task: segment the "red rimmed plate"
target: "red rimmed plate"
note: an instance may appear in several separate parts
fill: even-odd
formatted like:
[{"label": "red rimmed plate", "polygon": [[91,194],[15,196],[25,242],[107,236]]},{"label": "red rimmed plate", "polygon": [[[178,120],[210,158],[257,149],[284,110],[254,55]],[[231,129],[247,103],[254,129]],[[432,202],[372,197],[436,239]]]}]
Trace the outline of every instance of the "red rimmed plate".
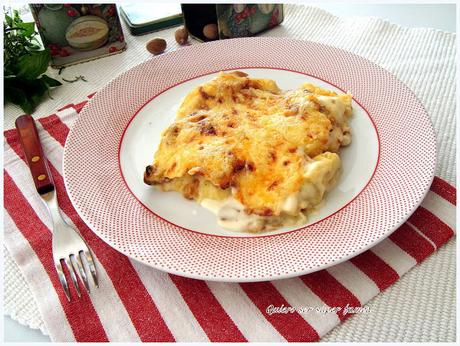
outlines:
[{"label": "red rimmed plate", "polygon": [[[318,43],[276,38],[245,38],[195,45],[154,58],[124,73],[110,83],[93,98],[83,110],[70,132],[64,151],[64,176],[69,196],[80,215],[96,234],[114,248],[131,257],[159,269],[185,276],[209,280],[232,281],[259,281],[290,277],[322,269],[347,259],[369,248],[389,235],[412,213],[422,200],[433,178],[436,159],[436,148],[434,132],[425,110],[410,90],[388,72],[367,60],[345,51]],[[338,91],[350,91],[354,96],[352,121],[353,143],[342,151],[343,173],[337,186],[328,194],[323,207],[300,228],[286,228],[256,236],[245,233],[232,233],[219,228],[213,214],[176,193],[164,193],[142,184],[142,174],[146,165],[151,163],[162,130],[171,123],[182,97],[196,85],[208,80],[220,70],[242,70],[254,76],[274,79],[282,89],[292,89],[307,81]]]}]

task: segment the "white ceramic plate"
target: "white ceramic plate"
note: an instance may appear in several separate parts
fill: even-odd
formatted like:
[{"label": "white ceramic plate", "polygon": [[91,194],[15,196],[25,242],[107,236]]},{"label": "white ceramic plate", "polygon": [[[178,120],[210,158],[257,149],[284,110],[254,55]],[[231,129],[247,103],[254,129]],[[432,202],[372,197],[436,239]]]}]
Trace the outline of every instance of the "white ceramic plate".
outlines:
[{"label": "white ceramic plate", "polygon": [[[64,150],[64,177],[71,200],[84,221],[107,243],[129,256],[159,269],[189,277],[226,281],[256,281],[290,277],[322,269],[347,259],[369,248],[393,232],[415,209],[423,198],[433,178],[436,154],[434,132],[424,109],[409,89],[383,69],[360,57],[342,50],[316,43],[276,38],[246,38],[195,45],[154,58],[120,75],[96,95],[83,110],[70,133]],[[242,70],[253,76],[274,79],[282,89],[292,89],[307,81],[341,92],[350,91],[354,96],[352,122],[353,140],[350,146],[342,150],[343,172],[338,184],[327,196],[324,206],[301,227],[282,229],[259,235],[226,231],[218,226],[214,215],[194,202],[186,200],[175,192],[161,192],[144,184],[142,179],[145,166],[151,163],[163,129],[172,122],[181,99],[195,86],[210,79],[221,70]]]}]

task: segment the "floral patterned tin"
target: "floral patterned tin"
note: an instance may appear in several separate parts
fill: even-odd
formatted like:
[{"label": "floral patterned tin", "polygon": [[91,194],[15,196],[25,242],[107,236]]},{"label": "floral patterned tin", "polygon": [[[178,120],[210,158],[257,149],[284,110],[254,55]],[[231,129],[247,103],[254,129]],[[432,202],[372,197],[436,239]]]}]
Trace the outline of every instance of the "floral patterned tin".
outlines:
[{"label": "floral patterned tin", "polygon": [[282,4],[252,4],[254,5],[236,4],[231,5],[225,4],[216,4],[219,33],[219,38],[229,38],[251,36],[265,30],[273,27],[279,24],[283,21],[284,17]]},{"label": "floral patterned tin", "polygon": [[220,39],[251,36],[280,24],[284,20],[283,4],[183,4],[182,9],[185,24],[190,34],[195,38],[202,41],[208,41],[213,40],[203,34],[203,28],[207,25],[212,24],[216,24],[218,29],[218,36],[214,39]]},{"label": "floral patterned tin", "polygon": [[121,52],[126,48],[122,29],[115,4],[30,4],[31,10],[44,46],[49,47],[52,57],[52,66],[57,68],[70,65]]}]

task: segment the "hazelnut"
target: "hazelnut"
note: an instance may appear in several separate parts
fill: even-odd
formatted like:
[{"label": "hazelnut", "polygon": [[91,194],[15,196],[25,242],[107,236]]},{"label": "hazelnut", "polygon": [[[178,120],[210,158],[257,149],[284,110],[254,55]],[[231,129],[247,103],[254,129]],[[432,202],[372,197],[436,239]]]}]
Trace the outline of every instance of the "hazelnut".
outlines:
[{"label": "hazelnut", "polygon": [[146,46],[147,50],[151,53],[156,55],[159,54],[163,53],[165,51],[167,44],[165,40],[161,38],[155,38],[151,40],[146,44]]},{"label": "hazelnut", "polygon": [[218,37],[218,28],[216,24],[212,23],[213,24],[207,24],[203,29],[203,33],[205,37],[211,40],[217,39]]},{"label": "hazelnut", "polygon": [[175,39],[178,44],[183,45],[187,43],[188,39],[188,31],[186,27],[179,27],[175,32]]}]

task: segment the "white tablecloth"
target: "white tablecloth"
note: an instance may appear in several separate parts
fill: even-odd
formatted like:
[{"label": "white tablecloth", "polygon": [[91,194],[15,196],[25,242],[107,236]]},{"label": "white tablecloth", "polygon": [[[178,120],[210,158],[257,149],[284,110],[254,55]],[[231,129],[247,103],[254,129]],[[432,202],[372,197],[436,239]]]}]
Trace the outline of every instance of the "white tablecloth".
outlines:
[{"label": "white tablecloth", "polygon": [[[436,175],[455,185],[455,34],[432,29],[413,29],[403,28],[376,18],[338,18],[316,8],[293,5],[286,5],[286,19],[282,26],[262,34],[268,36],[283,36],[326,43],[361,55],[389,70],[412,89],[422,102],[430,115],[437,133],[439,154]],[[455,341],[455,240],[453,240],[369,303],[371,313],[356,315],[324,337],[321,341]],[[77,103],[85,99],[87,95],[100,89],[110,80],[120,73],[141,62],[152,57],[145,49],[145,43],[155,36],[166,38],[169,51],[180,48],[174,41],[174,28],[140,37],[132,37],[125,27],[125,35],[128,46],[127,51],[121,54],[66,68],[59,77],[57,70],[50,69],[49,74],[57,79],[84,75],[88,81],[66,84],[52,92],[53,99],[46,100],[36,110],[34,117],[46,116],[68,103]],[[46,333],[44,325],[31,293],[17,266],[5,250],[5,282],[4,303],[5,313],[22,323]],[[5,108],[4,128],[13,128],[15,118],[23,112],[17,107],[8,104]]]}]

